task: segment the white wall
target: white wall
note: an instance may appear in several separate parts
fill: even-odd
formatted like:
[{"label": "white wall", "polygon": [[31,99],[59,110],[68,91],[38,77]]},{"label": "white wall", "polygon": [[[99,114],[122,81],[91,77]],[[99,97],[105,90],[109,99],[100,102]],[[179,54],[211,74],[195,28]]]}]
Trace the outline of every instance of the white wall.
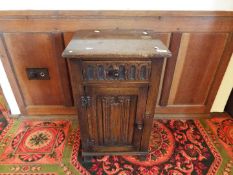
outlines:
[{"label": "white wall", "polygon": [[229,61],[228,67],[226,71],[222,81],[219,89],[214,102],[212,106],[211,112],[222,112],[224,110],[227,100],[228,99],[230,94],[233,87],[233,54],[232,54],[230,62]]},{"label": "white wall", "polygon": [[211,10],[209,11],[216,10],[223,10],[233,11],[233,0],[0,0],[0,10]]},{"label": "white wall", "polygon": [[[233,0],[59,0],[41,0],[37,1],[31,0],[0,0],[0,10],[182,10],[186,11],[191,10],[193,11],[197,10],[214,11],[233,11]],[[221,112],[223,111],[230,92],[233,86],[232,78],[233,72],[233,58],[232,58],[225,75],[211,110],[213,112]],[[2,88],[13,114],[18,114],[19,110],[7,77],[1,63],[0,64],[0,84]]]},{"label": "white wall", "polygon": [[3,91],[3,93],[6,99],[11,110],[11,112],[13,115],[20,114],[20,111],[16,101],[10,85],[5,71],[2,63],[1,58],[0,59],[0,85]]}]

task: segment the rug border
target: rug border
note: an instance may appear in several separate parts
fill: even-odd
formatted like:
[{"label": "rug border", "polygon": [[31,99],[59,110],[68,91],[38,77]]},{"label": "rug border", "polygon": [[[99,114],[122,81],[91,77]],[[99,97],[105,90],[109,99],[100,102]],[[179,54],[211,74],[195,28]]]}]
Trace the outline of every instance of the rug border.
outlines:
[{"label": "rug border", "polygon": [[5,127],[0,136],[0,143],[2,140],[10,129],[14,122],[12,118],[10,118],[9,113],[0,103],[0,111],[2,111],[3,116],[4,116],[8,123],[9,124]]},{"label": "rug border", "polygon": [[201,123],[199,120],[194,120],[194,122],[198,128],[202,135],[205,141],[210,149],[210,150],[214,156],[215,157],[214,161],[211,165],[207,173],[207,174],[211,175],[215,175],[219,169],[221,164],[223,160],[220,154],[217,150],[217,149],[212,142]]}]

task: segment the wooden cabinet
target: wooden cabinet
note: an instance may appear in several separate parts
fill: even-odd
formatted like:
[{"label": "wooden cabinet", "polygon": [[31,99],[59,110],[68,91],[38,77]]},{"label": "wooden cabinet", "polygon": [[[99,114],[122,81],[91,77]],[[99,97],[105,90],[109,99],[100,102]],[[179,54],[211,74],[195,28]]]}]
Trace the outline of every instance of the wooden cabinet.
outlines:
[{"label": "wooden cabinet", "polygon": [[[97,34],[92,31],[81,31],[77,32],[64,51],[63,56],[68,58],[74,96],[78,111],[78,116],[80,124],[81,136],[83,152],[83,156],[110,154],[145,154],[148,150],[149,138],[154,114],[154,110],[160,79],[164,57],[170,57],[171,53],[167,49],[159,40],[155,40],[151,38],[144,39],[140,38],[143,34],[140,32],[133,33],[122,31],[109,31],[107,30]],[[106,35],[109,38],[105,39]]]}]

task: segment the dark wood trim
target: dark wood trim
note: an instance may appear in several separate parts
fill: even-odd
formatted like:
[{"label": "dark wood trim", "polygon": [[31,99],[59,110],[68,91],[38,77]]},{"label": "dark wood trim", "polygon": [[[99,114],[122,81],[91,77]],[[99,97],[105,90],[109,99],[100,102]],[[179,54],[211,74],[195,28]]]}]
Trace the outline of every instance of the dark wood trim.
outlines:
[{"label": "dark wood trim", "polygon": [[157,106],[155,110],[155,114],[169,114],[174,113],[175,110],[175,113],[182,114],[182,113],[184,114],[188,113],[186,114],[199,113],[206,113],[210,112],[205,110],[206,107],[203,105],[189,105],[191,106],[187,105],[178,105],[172,106],[170,105],[165,107],[159,106]]},{"label": "dark wood trim", "polygon": [[181,114],[173,113],[175,114],[170,113],[172,114],[156,114],[154,115],[154,119],[186,119],[184,120],[188,119],[186,120],[191,119],[200,119],[207,118],[211,118],[211,114],[209,113],[204,113],[206,114],[201,113],[195,114]]},{"label": "dark wood trim", "polygon": [[34,106],[30,105],[32,106],[27,106],[26,109],[26,115],[54,115],[52,114],[61,115],[65,115],[65,114],[69,115],[73,115],[77,114],[77,109],[74,107],[57,106],[53,105],[55,106],[41,105]]},{"label": "dark wood trim", "polygon": [[205,112],[209,112],[211,109],[213,103],[216,96],[221,83],[226,70],[231,57],[233,52],[233,33],[230,33],[230,34],[226,43],[224,51],[222,55],[221,62],[220,62],[217,70],[215,74],[215,80],[213,81],[210,93],[208,95],[206,103],[206,108]]},{"label": "dark wood trim", "polygon": [[150,135],[152,127],[151,123],[153,122],[153,116],[156,104],[156,100],[158,96],[159,90],[159,85],[161,77],[164,59],[163,58],[160,58],[152,60],[151,71],[151,78],[148,91],[148,97],[146,103],[146,108],[144,118],[144,127],[141,142],[141,151],[143,151],[148,150],[149,140]]},{"label": "dark wood trim", "polygon": [[71,87],[69,79],[68,71],[67,60],[62,57],[61,54],[65,48],[63,42],[62,33],[60,32],[54,32],[56,33],[52,33],[53,37],[53,43],[54,51],[56,52],[55,54],[57,57],[56,61],[58,66],[57,66],[59,77],[61,78],[60,85],[61,88],[63,92],[63,98],[65,102],[65,106],[73,106],[73,100],[71,92]]},{"label": "dark wood trim", "polygon": [[81,96],[84,96],[85,92],[84,93],[84,88],[80,83],[83,79],[81,71],[82,71],[81,64],[81,62],[79,61],[75,61],[71,59],[68,60],[69,71],[71,79],[72,89],[74,99],[74,103],[76,108],[76,112],[78,112],[78,122],[83,125],[80,128],[80,134],[82,142],[83,150],[84,151],[89,151],[85,149],[89,148],[88,147],[89,132],[88,131],[88,119],[85,114],[86,114],[86,110],[83,110],[82,107],[81,100]]},{"label": "dark wood trim", "polygon": [[145,155],[149,153],[147,152],[104,152],[106,153],[102,152],[104,153],[100,152],[101,153],[95,152],[90,152],[92,153],[88,152],[82,152],[82,155],[85,156],[96,156],[111,155]]},{"label": "dark wood trim", "polygon": [[21,119],[19,120],[41,120],[45,121],[56,120],[69,120],[73,121],[77,120],[77,116],[75,115],[42,115],[44,116],[38,115],[32,115],[34,116],[28,115],[22,115],[19,117],[17,117]]},{"label": "dark wood trim", "polygon": [[159,105],[164,106],[166,106],[168,101],[170,91],[173,78],[175,68],[176,64],[177,57],[179,52],[180,43],[181,41],[182,33],[172,33],[170,41],[170,47],[169,45],[170,50],[172,53],[172,57],[168,59],[166,65],[164,78],[161,95],[160,100],[160,101]]},{"label": "dark wood trim", "polygon": [[55,17],[74,16],[107,16],[121,16],[126,17],[131,16],[135,17],[136,16],[142,17],[147,16],[229,16],[233,16],[233,12],[231,11],[157,11],[151,10],[143,11],[131,10],[133,11],[119,10],[104,10],[100,11],[94,10],[64,10],[66,11],[60,10],[55,10],[51,11],[47,10],[17,10],[9,11],[5,10],[7,11],[0,11],[0,17],[9,19],[9,17],[14,18],[14,19],[18,17],[19,18],[25,17],[25,18],[29,17],[33,17],[37,16],[53,18]]},{"label": "dark wood trim", "polygon": [[67,32],[83,29],[113,29],[117,28],[122,29],[130,29],[155,30],[158,32],[207,32],[211,30],[213,32],[229,32],[233,31],[233,12],[204,12],[192,11],[188,12],[148,11],[0,11],[0,31],[5,32],[39,32],[60,31]]},{"label": "dark wood trim", "polygon": [[12,63],[10,59],[10,56],[6,48],[5,42],[2,34],[0,32],[0,54],[1,60],[4,66],[5,72],[6,70],[7,77],[8,77],[11,88],[16,99],[16,101],[19,107],[21,113],[26,113],[24,99],[22,95],[22,93],[19,86],[17,79],[15,75],[14,69],[12,65]]}]

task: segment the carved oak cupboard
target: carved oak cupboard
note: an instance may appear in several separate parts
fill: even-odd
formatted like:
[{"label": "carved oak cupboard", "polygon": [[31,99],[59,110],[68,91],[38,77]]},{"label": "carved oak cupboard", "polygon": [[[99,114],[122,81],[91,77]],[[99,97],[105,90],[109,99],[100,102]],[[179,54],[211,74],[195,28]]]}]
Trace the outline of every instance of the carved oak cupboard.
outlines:
[{"label": "carved oak cupboard", "polygon": [[85,157],[94,155],[113,154],[143,154],[147,153],[155,106],[163,63],[164,57],[170,57],[171,53],[161,41],[154,39],[147,33],[140,31],[126,31],[112,30],[94,31],[79,31],[75,34],[63,53],[63,57],[68,58],[70,72],[74,97],[78,110],[78,117],[80,125],[83,155]]}]

